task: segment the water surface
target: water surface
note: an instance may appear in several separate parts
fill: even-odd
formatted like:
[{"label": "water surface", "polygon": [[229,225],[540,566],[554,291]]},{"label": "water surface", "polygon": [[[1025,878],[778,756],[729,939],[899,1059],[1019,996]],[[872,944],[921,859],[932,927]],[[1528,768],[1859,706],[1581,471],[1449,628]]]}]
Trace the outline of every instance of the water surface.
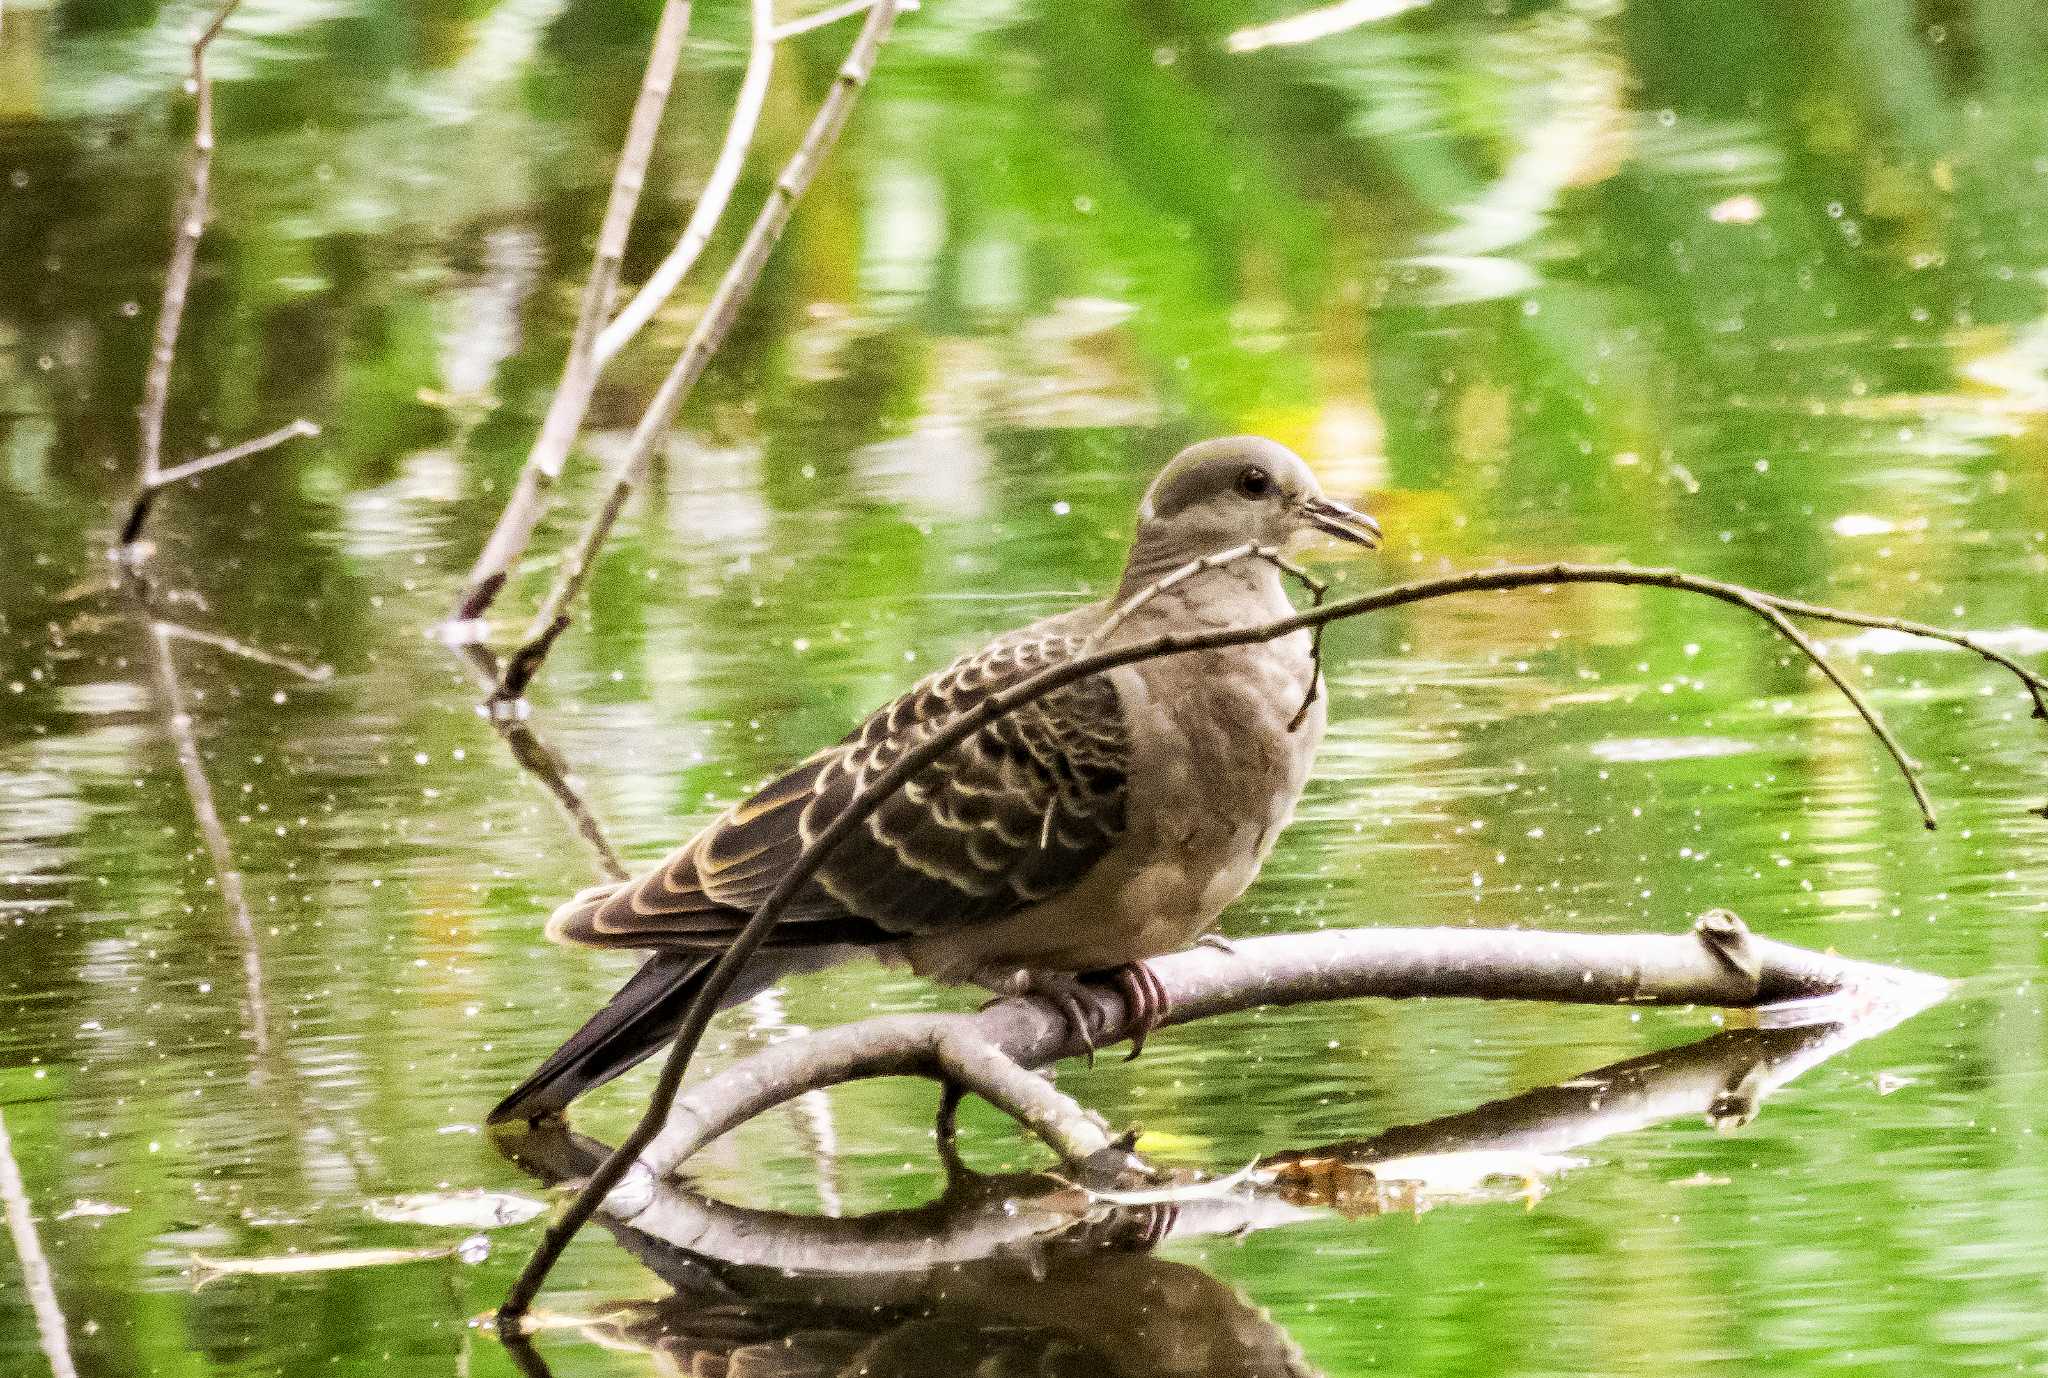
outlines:
[{"label": "water surface", "polygon": [[[1379,556],[1318,555],[1341,590],[1500,560],[1634,560],[1996,634],[2017,655],[2048,648],[2047,40],[2029,4],[1442,3],[1304,46],[1226,52],[1241,7],[931,3],[910,18],[534,694],[534,723],[566,758],[620,853],[639,864],[962,646],[1107,587],[1149,471],[1187,439],[1254,430],[1293,444],[1392,533]],[[629,960],[547,948],[540,918],[595,873],[589,851],[476,710],[475,685],[424,629],[441,619],[526,449],[557,371],[653,9],[549,2],[252,4],[219,45],[216,199],[175,372],[166,456],[180,459],[305,415],[324,433],[169,494],[153,522],[159,616],[334,671],[318,681],[187,637],[158,638],[105,580],[189,124],[176,88],[194,4],[9,6],[0,54],[0,1107],[80,1373],[514,1373],[511,1357],[467,1323],[499,1298],[539,1225],[494,1228],[490,1258],[216,1280],[195,1293],[188,1258],[452,1245],[473,1226],[378,1220],[368,1204],[415,1192],[544,1193],[476,1131],[487,1107],[623,979]],[[2048,1208],[2042,737],[2015,685],[1966,655],[1862,635],[1831,640],[1925,766],[1944,824],[1932,834],[1849,708],[1751,618],[1657,590],[1582,588],[1421,604],[1331,632],[1332,730],[1299,820],[1226,927],[1239,935],[1337,924],[1438,923],[1674,932],[1721,904],[1773,937],[1958,978],[1951,1000],[1809,1069],[1728,1133],[1695,1110],[1596,1142],[1543,1193],[1357,1215],[1318,1207],[1239,1237],[1194,1231],[974,1283],[1017,1306],[1005,1323],[901,1332],[890,1372],[1202,1372],[1186,1323],[1129,1336],[1100,1311],[1263,1318],[1279,1371],[1539,1374],[2048,1368],[2040,1222]],[[1712,1034],[1710,1014],[1363,1002],[1231,1018],[1159,1035],[1142,1061],[1061,1070],[1061,1084],[1173,1163],[1213,1169],[1428,1121]],[[764,1119],[707,1154],[695,1185],[742,1208],[848,1216],[922,1205],[942,1190],[928,1086],[885,1082]],[[645,273],[686,217],[740,75],[741,20],[702,5],[627,273]],[[972,1002],[866,965],[793,982],[778,1008],[728,1018],[714,1062],[790,1026]],[[695,1285],[594,1229],[566,1257],[548,1306],[578,1316]],[[756,203],[851,36],[843,25],[786,48],[739,204]],[[607,376],[589,451],[612,454],[705,297],[702,282]],[[541,1337],[556,1374],[647,1374],[663,1326],[629,1318]],[[819,1306],[752,1293],[711,1355],[801,1330],[817,1373],[859,1352]],[[542,592],[591,492],[587,458],[498,612],[508,634]],[[0,1373],[46,1369],[21,1272],[0,1265]],[[1043,1167],[1039,1149],[970,1107],[963,1148],[987,1172]],[[643,1072],[579,1109],[578,1127],[615,1142],[647,1089]],[[1112,1360],[1076,1358],[1041,1332],[1076,1317]],[[211,795],[239,902],[199,820]]]}]

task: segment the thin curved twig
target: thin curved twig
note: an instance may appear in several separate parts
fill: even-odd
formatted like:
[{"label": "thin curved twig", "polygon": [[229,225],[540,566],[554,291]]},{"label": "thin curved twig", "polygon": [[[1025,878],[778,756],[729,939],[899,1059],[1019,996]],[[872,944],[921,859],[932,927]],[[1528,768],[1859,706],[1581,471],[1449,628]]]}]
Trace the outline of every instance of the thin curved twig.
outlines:
[{"label": "thin curved twig", "polygon": [[1799,628],[1767,597],[1755,597],[1744,602],[1796,647],[1834,684],[1853,706],[1899,767],[1912,793],[1926,828],[1933,831],[1938,825],[1937,816],[1920,776],[1919,766],[1907,754],[1886,722],[1864,696],[1821,651],[1809,636]]},{"label": "thin curved twig", "polygon": [[[1314,606],[1321,606],[1330,585],[1286,557],[1273,547],[1249,543],[1195,558],[1147,585],[1115,608],[1107,619],[1083,642],[1083,651],[1094,650],[1107,642],[1113,634],[1129,617],[1154,599],[1196,575],[1246,559],[1257,559],[1268,563],[1309,590]],[[1310,651],[1311,672],[1303,700],[1288,726],[1290,733],[1299,728],[1319,696],[1322,678],[1321,657],[1323,626],[1312,629]]]},{"label": "thin curved twig", "polygon": [[[548,1232],[499,1313],[507,1319],[524,1311],[569,1240],[658,1134],[673,1105],[689,1062],[721,1000],[796,896],[842,843],[910,780],[995,719],[1071,683],[1112,668],[1169,655],[1252,644],[1343,619],[1454,594],[1581,583],[1658,587],[1706,595],[1756,614],[1759,601],[1781,612],[1852,625],[1876,625],[1953,642],[1960,635],[1899,619],[1882,619],[1777,597],[1740,585],[1670,569],[1560,563],[1542,566],[1510,566],[1408,583],[1327,604],[1259,625],[1184,635],[1168,634],[1095,652],[1045,669],[963,713],[880,773],[807,845],[713,967],[676,1033],[643,1117]],[[2037,673],[2000,658],[2034,692],[2048,683]]]}]

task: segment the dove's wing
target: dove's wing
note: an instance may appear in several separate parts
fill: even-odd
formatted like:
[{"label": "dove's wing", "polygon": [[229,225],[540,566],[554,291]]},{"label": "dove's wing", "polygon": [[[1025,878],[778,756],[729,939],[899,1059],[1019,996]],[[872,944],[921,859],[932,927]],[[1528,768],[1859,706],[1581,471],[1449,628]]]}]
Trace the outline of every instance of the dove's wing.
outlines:
[{"label": "dove's wing", "polygon": [[[991,723],[923,771],[840,846],[790,907],[771,942],[776,947],[883,941],[1006,917],[1074,886],[1117,841],[1125,825],[1128,741],[1120,699],[1107,675],[1079,680]],[[550,919],[550,936],[592,946],[717,951],[767,897],[802,850],[882,771],[956,717],[992,695],[1082,651],[1069,614],[1003,639],[923,680],[835,746],[819,752],[724,814],[642,879],[578,895]]]}]

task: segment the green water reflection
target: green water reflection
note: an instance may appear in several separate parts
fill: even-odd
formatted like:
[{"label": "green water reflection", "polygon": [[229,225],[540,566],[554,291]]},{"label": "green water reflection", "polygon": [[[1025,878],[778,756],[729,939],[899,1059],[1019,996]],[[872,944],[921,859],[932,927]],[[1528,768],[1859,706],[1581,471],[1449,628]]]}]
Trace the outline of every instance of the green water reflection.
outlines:
[{"label": "green water reflection", "polygon": [[[1196,435],[1257,430],[1293,444],[1389,527],[1385,552],[1319,561],[1348,587],[1499,559],[1634,559],[1988,632],[2016,654],[2048,651],[2048,25],[2032,0],[1437,2],[1312,44],[1229,53],[1227,35],[1288,5],[928,2],[900,35],[544,678],[535,711],[627,856],[640,862],[966,642],[1104,587],[1151,467]],[[504,1226],[492,1258],[189,1285],[186,1258],[450,1243],[467,1229],[376,1220],[365,1203],[430,1190],[540,1191],[475,1132],[482,1111],[623,978],[625,962],[544,947],[541,914],[593,875],[587,852],[474,709],[473,685],[422,629],[442,616],[527,446],[554,381],[655,4],[251,0],[215,55],[222,150],[165,433],[170,459],[310,416],[324,434],[165,498],[154,570],[176,620],[335,669],[319,683],[175,636],[166,644],[246,900],[241,924],[196,821],[152,637],[103,581],[103,552],[135,471],[134,421],[190,118],[175,91],[198,4],[63,0],[6,10],[0,38],[0,1102],[81,1373],[513,1373],[512,1358],[465,1325],[500,1296],[535,1225]],[[1945,827],[1928,835],[1850,710],[1739,613],[1651,591],[1589,588],[1422,605],[1331,633],[1332,730],[1310,798],[1231,931],[1419,921],[1673,931],[1720,904],[1774,937],[1963,978],[1947,1003],[1808,1072],[1731,1135],[1690,1114],[1599,1143],[1546,1197],[1163,1242],[1153,1263],[1271,1319],[1303,1372],[1526,1373],[2048,1368],[2044,835],[2041,739],[2016,691],[1968,657],[1855,637],[1853,666],[1927,767]],[[1215,1168],[1442,1116],[1709,1033],[1704,1014],[1366,1003],[1215,1021],[1061,1082],[1115,1120],[1143,1123],[1161,1158]],[[708,1154],[698,1185],[748,1208],[854,1214],[921,1205],[940,1189],[926,1086],[885,1082],[760,1122]],[[644,274],[685,220],[741,74],[743,14],[702,4],[627,274]],[[971,999],[866,967],[794,983],[782,1017],[805,1026]],[[609,373],[592,410],[591,453],[612,454],[694,317],[702,286]],[[838,62],[844,27],[792,42],[772,82],[761,147],[787,149]],[[571,1311],[666,1290],[619,1241],[595,1231],[568,1255],[554,1302]],[[0,1373],[45,1371],[28,1296],[0,1263]],[[558,1374],[648,1374],[654,1361],[571,1332],[542,1340]],[[968,1116],[967,1155],[989,1171],[1041,1161],[994,1117]],[[593,1099],[578,1125],[615,1141],[646,1078]],[[558,549],[589,489],[583,462],[536,550]],[[553,572],[536,559],[500,605],[509,625]],[[771,1034],[733,1017],[721,1057]],[[772,155],[742,178],[741,206],[766,192]]]}]

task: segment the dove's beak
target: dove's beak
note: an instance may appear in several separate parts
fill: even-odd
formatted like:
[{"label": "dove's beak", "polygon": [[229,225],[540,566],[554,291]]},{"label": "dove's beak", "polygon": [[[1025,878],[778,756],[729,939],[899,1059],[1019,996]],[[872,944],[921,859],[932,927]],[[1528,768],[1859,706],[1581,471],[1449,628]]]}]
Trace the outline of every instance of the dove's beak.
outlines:
[{"label": "dove's beak", "polygon": [[1308,523],[1340,539],[1370,548],[1377,548],[1383,540],[1382,528],[1374,518],[1340,503],[1321,497],[1313,497],[1303,503],[1303,511]]}]

